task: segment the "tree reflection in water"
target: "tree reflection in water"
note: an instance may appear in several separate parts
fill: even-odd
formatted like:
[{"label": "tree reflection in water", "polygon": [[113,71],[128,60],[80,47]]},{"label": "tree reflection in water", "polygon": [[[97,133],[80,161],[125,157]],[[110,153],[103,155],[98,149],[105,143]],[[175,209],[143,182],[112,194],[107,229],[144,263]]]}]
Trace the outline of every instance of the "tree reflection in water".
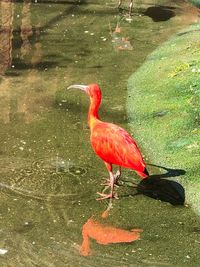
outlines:
[{"label": "tree reflection in water", "polygon": [[14,5],[12,0],[2,0],[0,4],[1,12],[1,20],[0,39],[0,75],[4,74],[5,70],[11,66],[12,60],[12,49],[13,29],[13,19],[14,9]]}]

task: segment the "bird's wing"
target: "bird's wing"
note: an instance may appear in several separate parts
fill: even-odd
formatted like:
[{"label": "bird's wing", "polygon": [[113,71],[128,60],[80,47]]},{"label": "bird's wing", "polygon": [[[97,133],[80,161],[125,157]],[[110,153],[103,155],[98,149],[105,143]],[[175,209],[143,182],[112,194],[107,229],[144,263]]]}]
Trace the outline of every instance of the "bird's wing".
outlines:
[{"label": "bird's wing", "polygon": [[105,161],[109,163],[119,165],[125,167],[132,168],[139,171],[143,171],[145,164],[136,143],[130,135],[122,128],[116,125],[109,123],[101,122],[94,127],[91,133],[91,142],[94,150],[97,155]]}]

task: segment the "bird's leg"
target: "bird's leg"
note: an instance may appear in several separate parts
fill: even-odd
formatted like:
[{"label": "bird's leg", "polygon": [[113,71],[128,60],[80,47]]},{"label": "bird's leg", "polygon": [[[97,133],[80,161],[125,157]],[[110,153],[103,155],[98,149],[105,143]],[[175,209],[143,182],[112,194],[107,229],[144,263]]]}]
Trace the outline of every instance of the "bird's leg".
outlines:
[{"label": "bird's leg", "polygon": [[117,198],[117,197],[114,193],[115,177],[111,171],[109,171],[110,179],[110,184],[111,190],[110,194],[105,194],[104,192],[108,187],[104,189],[102,193],[97,192],[97,195],[98,193],[101,197],[96,200],[102,200],[110,198]]},{"label": "bird's leg", "polygon": [[[118,187],[117,182],[118,180],[121,176],[121,167],[120,165],[117,171],[114,176],[115,179],[114,186]],[[109,186],[110,188],[110,179],[105,179],[107,180],[100,185],[105,185],[106,186],[103,191],[105,191]],[[105,164],[107,164],[106,162]],[[107,168],[107,165],[106,166]]]},{"label": "bird's leg", "polygon": [[[104,182],[100,185],[104,185],[105,187],[103,191],[103,192],[111,186],[111,182],[110,184],[111,179],[109,178],[110,179],[106,179],[105,182]],[[119,170],[117,172],[114,176],[114,185],[116,185],[115,180],[116,182],[117,177],[121,175],[121,168],[119,165]],[[105,162],[104,162],[109,173],[112,172],[112,164]]]},{"label": "bird's leg", "polygon": [[119,9],[122,3],[122,0],[119,0],[118,6],[118,10]]},{"label": "bird's leg", "polygon": [[[105,185],[106,185],[102,192],[103,193],[96,192],[102,197],[97,199],[97,200],[101,200],[109,198],[118,198],[116,197],[118,196],[114,195],[114,191],[115,181],[116,179],[112,172],[112,164],[105,162],[104,162],[109,172],[110,178],[109,182],[106,183]],[[104,193],[110,186],[111,188],[111,192],[110,194],[106,194]]]},{"label": "bird's leg", "polygon": [[[103,191],[103,192],[112,185],[110,183],[110,177],[109,179],[105,179],[107,180],[100,185],[104,185],[105,187]],[[108,171],[110,172],[108,173],[112,172],[112,164],[105,162],[104,162]]]},{"label": "bird's leg", "polygon": [[133,4],[133,0],[130,1],[129,10],[129,16],[131,16]]}]

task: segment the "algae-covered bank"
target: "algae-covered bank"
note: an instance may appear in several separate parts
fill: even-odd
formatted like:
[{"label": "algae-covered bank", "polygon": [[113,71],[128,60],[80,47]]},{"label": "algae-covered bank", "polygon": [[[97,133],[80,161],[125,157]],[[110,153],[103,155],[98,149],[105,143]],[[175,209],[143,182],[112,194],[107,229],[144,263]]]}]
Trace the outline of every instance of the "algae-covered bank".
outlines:
[{"label": "algae-covered bank", "polygon": [[189,1],[198,7],[200,7],[200,0],[191,0]]},{"label": "algae-covered bank", "polygon": [[200,71],[200,22],[198,22],[178,33],[148,56],[145,63],[131,76],[128,82],[128,112],[130,120],[130,124],[139,142],[143,144],[144,148],[151,159],[151,163],[167,167],[181,169],[185,171],[185,175],[178,178],[186,190],[186,202],[190,204],[200,215],[200,190],[199,167],[200,154],[199,151],[199,136],[200,132],[199,125],[199,115]]}]

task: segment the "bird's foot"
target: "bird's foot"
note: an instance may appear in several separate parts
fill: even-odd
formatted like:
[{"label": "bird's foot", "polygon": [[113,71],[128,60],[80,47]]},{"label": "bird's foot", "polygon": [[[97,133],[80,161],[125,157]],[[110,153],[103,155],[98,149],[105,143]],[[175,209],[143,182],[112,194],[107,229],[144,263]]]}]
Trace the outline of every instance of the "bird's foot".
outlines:
[{"label": "bird's foot", "polygon": [[101,197],[96,199],[97,201],[107,199],[111,199],[116,198],[114,199],[119,199],[116,193],[115,194],[109,193],[111,194],[108,194],[97,192],[98,196],[99,194],[100,196]]},{"label": "bird's foot", "polygon": [[[110,179],[106,179],[105,182],[101,183],[101,185],[105,186],[104,192],[107,188],[111,187],[111,184]],[[119,187],[117,183],[117,181],[119,177],[120,176],[115,177],[114,175],[115,179],[114,187]]]},{"label": "bird's foot", "polygon": [[105,182],[104,180],[102,184],[101,182],[101,185],[106,186],[108,186],[109,188],[110,184],[110,179],[105,179]]},{"label": "bird's foot", "polygon": [[125,15],[125,20],[128,22],[132,22],[133,19],[130,13]]}]

